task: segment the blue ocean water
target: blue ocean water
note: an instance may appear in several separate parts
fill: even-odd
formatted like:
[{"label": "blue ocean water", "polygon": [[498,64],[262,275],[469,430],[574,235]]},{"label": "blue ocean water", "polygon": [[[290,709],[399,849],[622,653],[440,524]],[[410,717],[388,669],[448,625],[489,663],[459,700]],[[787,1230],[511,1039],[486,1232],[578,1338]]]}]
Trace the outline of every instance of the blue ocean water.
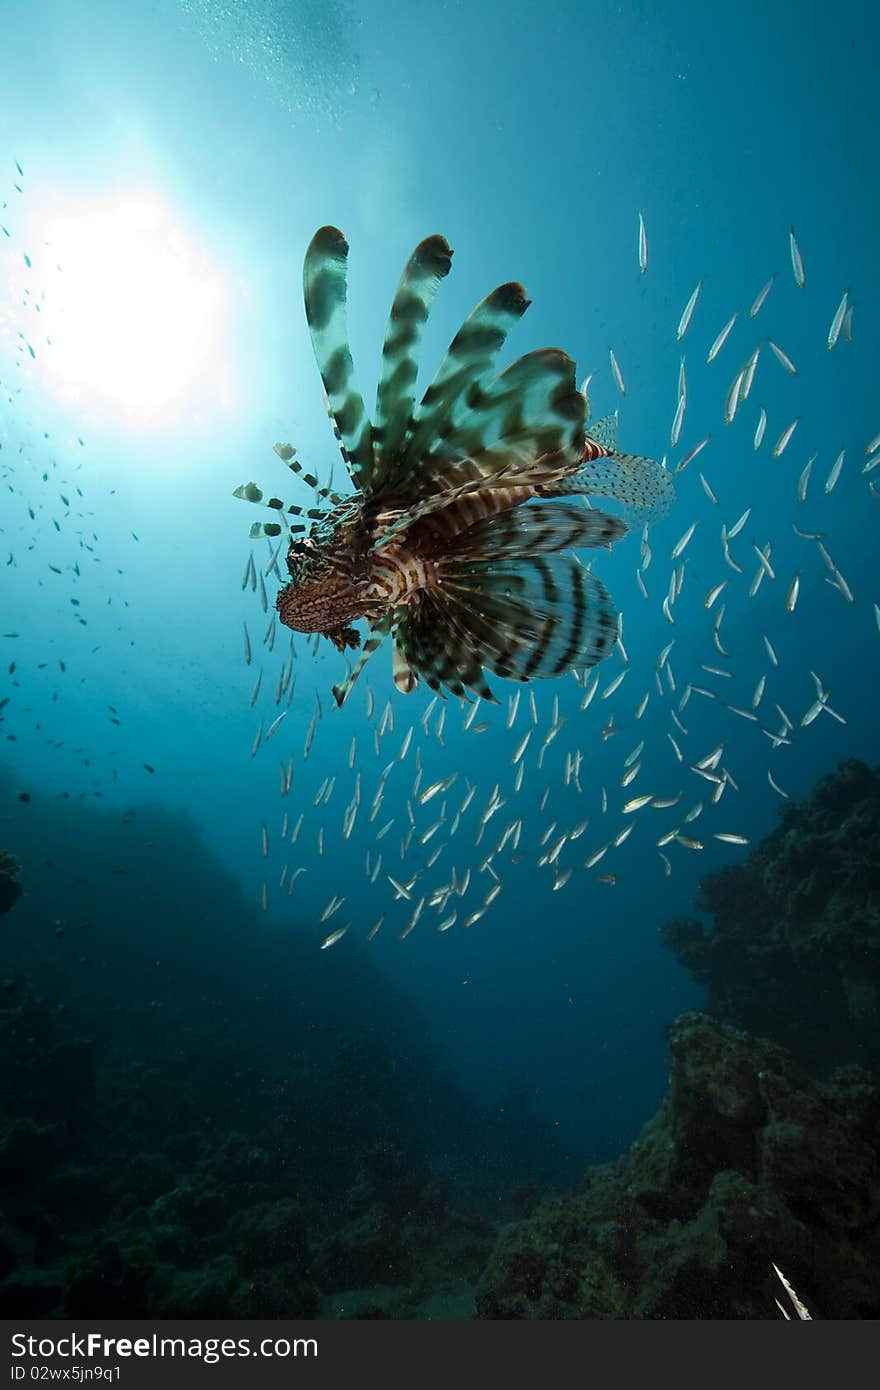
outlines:
[{"label": "blue ocean water", "polygon": [[[314,979],[364,955],[426,1021],[440,1060],[470,1097],[492,1107],[517,1094],[576,1164],[618,1155],[657,1106],[666,1083],[664,1027],[703,996],[660,942],[663,922],[692,910],[700,876],[749,852],[714,833],[761,839],[784,801],[767,776],[795,799],[844,757],[877,761],[876,495],[865,446],[878,434],[877,128],[872,111],[878,16],[868,5],[807,5],[561,4],[241,4],[160,0],[149,6],[39,1],[4,19],[0,124],[0,621],[2,765],[10,788],[31,794],[5,812],[2,848],[17,849],[36,893],[30,815],[68,798],[112,815],[149,804],[186,817],[259,918],[235,946],[252,970],[271,935],[314,948]],[[286,629],[264,642],[277,584],[266,543],[247,540],[253,514],[230,494],[247,479],[309,506],[309,488],[288,479],[271,446],[288,438],[323,481],[344,482],[303,317],[300,266],[311,235],[330,222],[349,239],[349,320],[356,371],[366,400],[373,399],[388,308],[405,258],[422,236],[441,231],[456,251],[424,335],[424,384],[468,310],[495,284],[521,278],[533,304],[505,348],[504,362],[541,345],[564,346],[587,377],[594,418],[619,409],[621,447],[677,464],[707,434],[711,442],[677,476],[673,511],[650,529],[641,595],[639,527],[594,562],[623,615],[623,649],[603,663],[592,703],[571,676],[534,685],[537,719],[519,791],[511,756],[533,721],[524,687],[510,728],[512,684],[464,730],[459,702],[394,692],[387,649],[374,656],[341,712],[329,692],[345,670],[339,653],[295,637],[293,702],[270,740],[277,682],[291,652]],[[719,746],[732,780],[720,800],[688,766]],[[753,387],[728,426],[723,411],[730,383],[760,344]],[[844,289],[853,304],[852,341],[825,342]],[[451,789],[422,806],[412,792],[419,748],[424,788],[457,772]],[[251,549],[268,591],[269,613],[240,578]],[[845,723],[824,714],[800,726],[817,693],[813,671]],[[688,399],[678,444],[669,444],[683,357]],[[472,879],[463,898],[430,903],[453,870]],[[590,824],[551,864],[537,865],[559,836],[587,817]],[[475,846],[480,815],[496,783],[505,802]],[[792,524],[822,539],[853,598],[840,590],[815,541],[797,536]],[[644,793],[672,801],[676,806],[623,813],[623,803]],[[661,608],[676,563],[684,578],[668,622]],[[703,287],[683,341],[675,329],[698,280]],[[796,286],[788,238],[794,225],[807,281]],[[481,873],[486,856],[517,817],[522,829]],[[480,921],[462,926],[497,880],[504,886]],[[387,875],[406,882],[421,868],[412,901],[397,899]],[[774,575],[748,596],[766,542]],[[726,564],[718,536],[748,514]],[[630,825],[633,833],[587,870],[583,863]],[[735,311],[733,331],[713,363],[707,350]],[[702,849],[673,840],[658,854],[657,838],[677,826]],[[622,788],[626,759],[643,742],[637,779]],[[638,214],[647,228],[648,270],[638,267]],[[279,797],[279,768],[293,758],[292,791]],[[358,1012],[341,984],[326,1008]],[[380,774],[391,763],[381,809],[369,819]],[[747,310],[771,275],[774,287],[754,319]],[[343,814],[357,794],[361,805],[348,839]],[[778,458],[772,448],[793,419],[798,428]],[[621,396],[609,366],[613,347],[627,388]],[[794,376],[771,353],[769,336],[798,368]],[[349,922],[347,934],[321,954],[326,933]],[[824,484],[841,449],[844,466],[831,492]],[[323,924],[320,915],[335,894],[347,899]],[[697,529],[678,558],[671,552],[693,521]],[[815,454],[804,502],[797,482]],[[470,784],[474,801],[449,833]],[[579,787],[565,765],[580,751]],[[767,432],[753,447],[761,407]],[[457,923],[435,930],[454,905]]]}]

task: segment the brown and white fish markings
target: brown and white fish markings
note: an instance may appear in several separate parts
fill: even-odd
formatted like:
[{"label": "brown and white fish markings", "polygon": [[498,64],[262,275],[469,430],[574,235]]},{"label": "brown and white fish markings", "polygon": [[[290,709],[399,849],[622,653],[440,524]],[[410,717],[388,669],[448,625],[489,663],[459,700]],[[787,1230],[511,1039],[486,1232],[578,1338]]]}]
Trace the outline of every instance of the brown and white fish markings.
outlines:
[{"label": "brown and white fish markings", "polygon": [[[419,405],[412,394],[421,329],[438,286],[450,269],[452,252],[442,236],[428,237],[412,254],[397,290],[386,334],[374,419],[370,419],[354,383],[346,322],[347,243],[337,228],[321,228],[305,254],[304,283],[307,319],[330,413],[355,490],[345,498],[303,471],[290,444],[276,448],[281,462],[315,488],[316,508],[287,505],[248,482],[235,495],[278,513],[278,519],[252,528],[271,539],[290,534],[286,558],[290,581],[275,600],[279,617],[289,628],[328,638],[341,652],[361,645],[354,623],[363,618],[371,629],[355,666],[334,691],[342,704],[370,653],[390,635],[395,686],[409,693],[420,679],[435,690],[494,699],[483,671],[526,682],[594,665],[608,653],[616,637],[616,614],[602,582],[570,552],[581,546],[609,546],[625,532],[621,519],[582,505],[582,496],[611,496],[640,511],[665,511],[674,493],[669,473],[657,463],[617,451],[615,416],[590,425],[587,399],[576,389],[574,363],[558,348],[531,353],[494,376],[496,356],[509,330],[529,306],[521,285],[506,283],[481,302],[459,332]],[[612,349],[612,370],[621,394],[626,388]],[[435,736],[443,744],[442,715]]]}]

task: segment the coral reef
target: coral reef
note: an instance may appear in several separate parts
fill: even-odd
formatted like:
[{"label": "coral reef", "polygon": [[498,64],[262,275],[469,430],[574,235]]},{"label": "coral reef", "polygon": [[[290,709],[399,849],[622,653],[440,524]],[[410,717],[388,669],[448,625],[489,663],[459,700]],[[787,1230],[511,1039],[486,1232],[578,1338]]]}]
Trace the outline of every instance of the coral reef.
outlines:
[{"label": "coral reef", "polygon": [[117,815],[35,799],[15,825],[1,823],[15,799],[3,797],[0,773],[0,837],[17,845],[28,870],[29,894],[4,922],[3,988],[0,992],[0,1317],[471,1317],[474,1286],[491,1249],[511,1186],[571,1181],[576,1174],[544,1126],[516,1107],[478,1108],[443,1068],[422,1018],[369,961],[366,952],[321,953],[306,930],[268,926],[202,845],[190,821],[153,807]]},{"label": "coral reef", "polygon": [[6,851],[0,850],[0,915],[9,911],[15,904],[21,895],[22,890],[18,875],[19,866],[15,858]]},{"label": "coral reef", "polygon": [[820,1075],[848,1062],[880,1068],[880,772],[852,759],[818,782],[810,797],[785,807],[778,827],[751,852],[743,865],[710,874],[702,880],[697,909],[714,917],[710,931],[692,917],[675,920],[664,927],[665,942],[696,979],[708,986],[708,1010],[721,1019],[786,1045],[808,1069]]},{"label": "coral reef", "polygon": [[[301,1056],[275,1068],[220,1034],[201,1034],[182,1049],[178,1028],[155,1038],[151,1063],[145,1066],[142,1046],[123,1048],[82,1038],[68,1012],[33,994],[26,982],[12,979],[0,998],[0,1313],[4,1316],[416,1317],[424,1303],[451,1298],[455,1317],[472,1315],[474,1286],[496,1236],[494,1223],[453,1207],[425,1160],[411,1156],[418,1147],[418,1120],[389,1124],[396,1103],[393,1082],[363,1070],[366,1057],[351,1048],[337,1059],[329,1077]],[[410,1154],[389,1139],[371,1143],[369,1130],[404,1135]],[[360,1091],[365,1098],[360,1118],[341,1100]],[[326,1155],[338,1152],[338,1170]]]},{"label": "coral reef", "polygon": [[772,1260],[783,1268],[819,1318],[872,1318],[880,1314],[880,1091],[855,1068],[822,1085],[809,1079],[784,1050],[696,1012],[682,1015],[670,1029],[670,1081],[665,1101],[629,1153],[616,1162],[589,1170],[581,1187],[569,1197],[544,1201],[530,1217],[505,1228],[479,1284],[476,1307],[481,1318],[765,1318],[777,1316]]}]

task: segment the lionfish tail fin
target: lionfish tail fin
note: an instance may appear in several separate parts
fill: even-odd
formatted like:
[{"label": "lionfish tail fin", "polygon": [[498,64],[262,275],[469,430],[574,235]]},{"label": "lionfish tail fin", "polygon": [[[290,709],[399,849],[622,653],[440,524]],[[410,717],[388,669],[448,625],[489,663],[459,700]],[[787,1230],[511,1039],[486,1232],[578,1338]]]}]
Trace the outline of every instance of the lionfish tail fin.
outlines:
[{"label": "lionfish tail fin", "polygon": [[325,226],[316,233],[307,250],[304,266],[304,290],[305,308],[314,352],[345,459],[355,485],[366,491],[370,491],[373,460],[372,427],[363,400],[354,383],[353,366],[348,337],[346,306],[346,284],[348,245],[342,233],[334,227]]},{"label": "lionfish tail fin", "polygon": [[[554,495],[580,494],[606,496],[622,503],[628,520],[642,525],[653,523],[669,513],[675,498],[675,486],[671,475],[663,465],[655,460],[639,455],[610,452],[585,459],[579,468],[564,479],[553,489]],[[588,441],[585,453],[590,453]]]},{"label": "lionfish tail fin", "polygon": [[589,424],[588,438],[611,452],[617,449],[619,420],[618,412],[616,410]]}]

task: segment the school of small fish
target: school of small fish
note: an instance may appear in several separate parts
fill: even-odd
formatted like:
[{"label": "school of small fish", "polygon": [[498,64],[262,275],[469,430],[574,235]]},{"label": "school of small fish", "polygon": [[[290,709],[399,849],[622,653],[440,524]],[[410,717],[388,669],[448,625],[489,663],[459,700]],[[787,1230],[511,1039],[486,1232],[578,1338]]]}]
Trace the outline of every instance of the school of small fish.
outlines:
[{"label": "school of small fish", "polygon": [[[242,757],[270,763],[281,806],[257,819],[252,850],[264,867],[256,892],[266,913],[306,905],[322,951],[350,937],[469,929],[501,920],[520,866],[544,875],[548,892],[574,894],[578,883],[615,888],[638,852],[641,873],[651,861],[662,882],[686,859],[717,845],[719,853],[748,849],[753,834],[736,807],[741,788],[758,766],[769,798],[787,799],[793,751],[817,727],[840,727],[848,717],[834,697],[834,679],[809,641],[816,589],[865,614],[865,641],[880,642],[880,605],[845,577],[847,546],[833,537],[836,499],[862,490],[868,507],[877,496],[871,473],[880,462],[880,430],[865,442],[832,425],[828,438],[811,438],[793,400],[812,355],[849,352],[853,343],[851,290],[816,309],[815,341],[791,344],[799,364],[763,330],[790,289],[810,300],[812,284],[794,230],[787,238],[793,276],[757,275],[755,300],[708,317],[708,282],[701,277],[667,332],[679,360],[656,442],[668,434],[678,494],[663,540],[637,527],[633,557],[617,552],[618,575],[629,569],[631,586],[603,664],[575,663],[565,684],[502,683],[497,705],[476,694],[419,689],[404,701],[405,679],[365,681],[341,711],[324,695],[314,665],[322,635],[279,630],[265,585],[280,582],[288,537],[263,533],[246,558],[241,585],[249,609],[232,636],[243,655],[242,706],[252,721]],[[73,462],[46,468],[40,498],[27,504],[34,527],[75,528],[78,558],[48,566],[47,583],[68,582],[73,623],[89,624],[76,594],[83,568],[102,566],[101,539],[91,530]],[[737,483],[735,459],[763,450],[764,463],[788,479],[791,513],[771,512]],[[609,347],[605,363],[583,385],[630,400],[616,351]],[[305,515],[320,515],[333,488],[299,469]],[[0,480],[11,494],[21,495],[22,465],[5,450],[0,453]],[[638,214],[636,271],[650,287],[647,215]],[[778,703],[780,672],[803,693],[800,704],[787,710]],[[9,656],[10,694],[0,699],[0,725],[8,720],[21,674]],[[718,427],[698,439],[691,422],[710,399]],[[123,609],[122,567],[102,598]],[[341,855],[360,863],[359,878],[337,873]],[[735,349],[740,364],[729,383],[723,365]],[[9,566],[19,563],[12,532],[0,527],[9,543]],[[33,358],[39,346],[22,336],[19,354]],[[52,674],[59,683],[69,672],[62,658]],[[11,404],[16,388],[3,382],[4,398]],[[786,387],[785,408],[777,404],[780,382]],[[108,706],[107,717],[119,723],[119,707]],[[799,560],[787,560],[792,535]],[[752,620],[734,629],[738,613]]]}]

